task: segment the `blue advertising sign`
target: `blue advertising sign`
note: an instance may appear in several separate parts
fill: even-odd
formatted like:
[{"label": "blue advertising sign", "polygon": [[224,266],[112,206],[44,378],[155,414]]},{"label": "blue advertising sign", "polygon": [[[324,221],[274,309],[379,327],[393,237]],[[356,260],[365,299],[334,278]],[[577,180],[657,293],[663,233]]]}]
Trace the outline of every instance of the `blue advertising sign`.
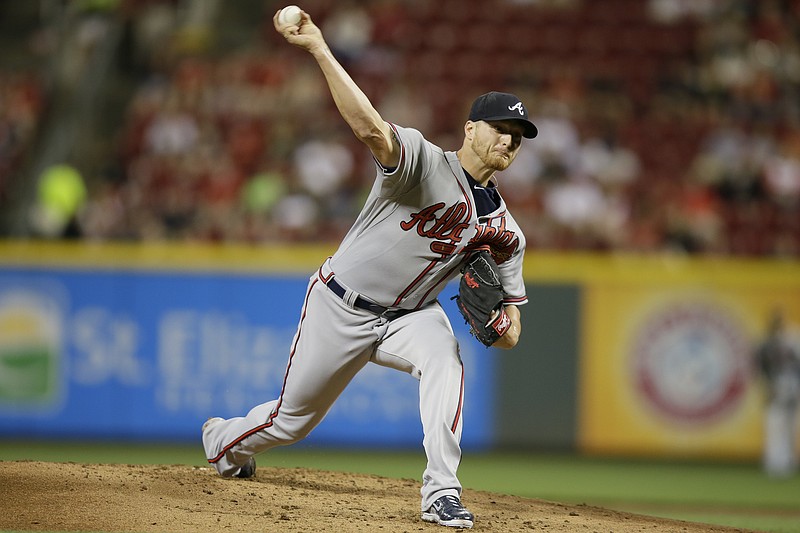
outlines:
[{"label": "blue advertising sign", "polygon": [[[306,276],[42,268],[38,269],[0,268],[0,435],[10,437],[65,438],[108,438],[154,440],[199,440],[201,422],[211,416],[242,416],[253,406],[278,397],[308,280]],[[336,403],[325,420],[309,437],[309,442],[323,445],[420,446],[422,434],[418,411],[418,382],[407,374],[370,364],[357,376]],[[493,354],[471,338],[450,297],[457,291],[454,284],[444,290],[442,301],[459,339],[466,370],[466,389],[463,443],[465,448],[482,448],[491,444],[495,369]]]}]

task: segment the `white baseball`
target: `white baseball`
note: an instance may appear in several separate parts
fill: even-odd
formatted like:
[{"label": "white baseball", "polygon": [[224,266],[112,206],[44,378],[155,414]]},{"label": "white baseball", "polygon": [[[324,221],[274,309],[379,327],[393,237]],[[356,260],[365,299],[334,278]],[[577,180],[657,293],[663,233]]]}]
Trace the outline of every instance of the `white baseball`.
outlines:
[{"label": "white baseball", "polygon": [[293,25],[299,25],[301,18],[301,10],[298,6],[294,5],[290,5],[283,8],[280,12],[278,16],[278,22],[282,25],[290,24]]}]

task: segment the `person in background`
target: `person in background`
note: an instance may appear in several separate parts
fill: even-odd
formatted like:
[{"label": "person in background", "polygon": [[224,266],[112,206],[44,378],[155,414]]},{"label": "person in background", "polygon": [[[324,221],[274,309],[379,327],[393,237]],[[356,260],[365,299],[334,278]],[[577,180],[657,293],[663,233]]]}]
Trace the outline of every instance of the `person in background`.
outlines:
[{"label": "person in background", "polygon": [[789,477],[796,472],[798,461],[796,451],[797,414],[800,401],[800,355],[787,333],[784,313],[780,310],[775,310],[771,315],[766,336],[757,346],[755,354],[757,369],[766,386],[767,402],[764,423],[764,435],[763,466],[767,474],[773,477]]}]

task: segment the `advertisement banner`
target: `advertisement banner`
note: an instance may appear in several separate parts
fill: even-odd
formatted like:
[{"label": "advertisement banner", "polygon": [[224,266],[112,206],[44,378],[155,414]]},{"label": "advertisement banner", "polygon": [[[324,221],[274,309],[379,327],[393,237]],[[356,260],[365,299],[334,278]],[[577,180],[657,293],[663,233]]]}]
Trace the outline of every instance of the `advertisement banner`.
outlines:
[{"label": "advertisement banner", "polygon": [[580,397],[579,447],[584,451],[603,454],[656,455],[721,458],[754,458],[760,455],[763,441],[762,421],[766,393],[753,364],[754,348],[766,332],[767,322],[774,311],[781,310],[790,324],[800,325],[800,286],[781,280],[760,279],[757,283],[748,283],[734,272],[721,277],[702,270],[702,265],[694,265],[690,278],[660,273],[638,278],[595,280],[585,286],[583,302]]},{"label": "advertisement banner", "polygon": [[[255,405],[278,397],[308,281],[307,275],[200,272],[43,267],[31,268],[0,267],[0,435],[5,437],[199,440],[201,423],[211,416],[241,416]],[[418,382],[407,374],[370,364],[359,374],[335,404],[325,421],[309,436],[309,442],[340,445],[421,446],[422,435],[418,412]],[[493,428],[482,421],[492,419],[494,390],[494,357],[470,336],[449,296],[457,291],[454,285],[444,289],[442,303],[453,320],[466,370],[464,447],[485,447],[491,442]]]}]

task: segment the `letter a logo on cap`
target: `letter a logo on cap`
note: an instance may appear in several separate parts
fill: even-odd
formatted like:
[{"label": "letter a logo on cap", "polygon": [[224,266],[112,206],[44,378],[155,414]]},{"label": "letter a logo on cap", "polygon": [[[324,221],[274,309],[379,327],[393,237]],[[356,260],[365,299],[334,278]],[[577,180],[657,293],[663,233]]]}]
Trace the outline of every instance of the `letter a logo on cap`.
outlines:
[{"label": "letter a logo on cap", "polygon": [[508,106],[509,111],[517,110],[521,116],[524,116],[523,106],[521,102],[517,102],[514,106]]}]

